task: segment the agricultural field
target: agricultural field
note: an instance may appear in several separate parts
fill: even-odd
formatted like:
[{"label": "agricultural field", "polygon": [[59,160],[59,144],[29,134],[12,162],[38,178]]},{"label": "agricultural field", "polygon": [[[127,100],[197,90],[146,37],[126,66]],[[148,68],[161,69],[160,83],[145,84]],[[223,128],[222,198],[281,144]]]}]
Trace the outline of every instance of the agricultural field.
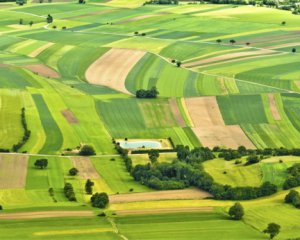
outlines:
[{"label": "agricultural field", "polygon": [[[300,156],[274,156],[266,154],[255,164],[246,165],[248,154],[227,161],[219,155],[218,149],[238,149],[241,145],[252,151],[266,149],[300,149],[300,38],[299,34],[300,16],[291,12],[263,6],[220,4],[181,1],[177,4],[145,4],[145,0],[88,0],[83,4],[73,0],[28,0],[26,4],[19,5],[14,2],[0,2],[0,231],[1,239],[149,239],[269,239],[263,231],[271,221],[282,226],[276,239],[300,239],[299,209],[283,202],[288,191],[284,187],[286,179],[290,177],[289,168],[300,162]],[[233,188],[259,188],[265,181],[273,184],[278,190],[275,194],[240,201],[244,208],[245,214],[242,221],[232,221],[226,212],[236,201],[227,199],[217,200],[210,189],[187,185],[186,165],[211,177],[216,186],[227,185]],[[197,155],[181,160],[178,146],[185,146],[187,151],[202,147],[215,148],[212,159],[190,164]],[[155,142],[161,146],[159,155],[153,159],[146,145],[131,149],[124,155],[118,147],[119,141],[148,143]],[[92,193],[107,193],[110,203],[103,209],[92,207],[91,198],[86,186],[88,180],[93,182]],[[139,98],[137,92],[141,90],[150,91],[155,89],[159,92],[156,98]],[[79,156],[87,144],[96,152],[90,156]],[[159,177],[169,183],[168,188],[155,189]],[[149,183],[142,172],[154,168]],[[175,179],[181,177],[181,186],[176,188]],[[43,168],[37,162],[47,160],[47,165]],[[159,170],[172,177],[160,176]],[[174,171],[170,165],[178,167],[181,171]],[[72,192],[64,188],[71,183]],[[77,171],[74,175],[70,172],[74,167]],[[194,183],[199,180],[195,174]],[[73,193],[76,199],[70,200]]]}]

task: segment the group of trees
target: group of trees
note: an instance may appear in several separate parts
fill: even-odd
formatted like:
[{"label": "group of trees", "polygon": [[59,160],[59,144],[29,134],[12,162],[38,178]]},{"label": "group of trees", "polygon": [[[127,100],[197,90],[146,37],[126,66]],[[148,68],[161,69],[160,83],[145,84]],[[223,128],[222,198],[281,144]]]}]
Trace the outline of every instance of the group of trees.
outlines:
[{"label": "group of trees", "polygon": [[103,192],[101,193],[95,193],[91,198],[91,203],[93,207],[101,208],[105,208],[108,204],[109,202],[109,198],[107,194],[108,193]]},{"label": "group of trees", "polygon": [[85,145],[83,146],[82,146],[79,152],[79,155],[84,156],[89,156],[96,155],[96,153],[93,147],[94,146],[89,145]]},{"label": "group of trees", "polygon": [[49,13],[46,19],[47,23],[50,24],[52,23],[54,19],[53,18]]},{"label": "group of trees", "polygon": [[27,0],[16,0],[16,4],[20,6],[21,6],[27,3]]},{"label": "group of trees", "polygon": [[93,190],[94,182],[89,179],[88,178],[85,184],[85,189],[86,193],[90,195],[93,194]]},{"label": "group of trees", "polygon": [[283,185],[283,189],[289,189],[298,186],[300,186],[300,163],[297,163],[295,164],[289,168],[287,170],[289,174],[288,178],[285,181]]},{"label": "group of trees", "polygon": [[64,193],[66,197],[69,201],[77,201],[77,198],[76,200],[74,189],[71,183],[65,183],[64,189]]},{"label": "group of trees", "polygon": [[45,168],[48,166],[48,160],[46,159],[37,159],[34,164],[36,168],[44,169]]},{"label": "group of trees", "polygon": [[180,2],[177,0],[149,0],[151,1],[147,1],[143,4],[145,5],[150,4],[154,4],[169,5],[174,4],[176,5]]},{"label": "group of trees", "polygon": [[292,190],[286,195],[285,199],[285,203],[291,204],[297,208],[300,208],[300,196],[298,191]]},{"label": "group of trees", "polygon": [[139,98],[158,98],[156,97],[160,94],[159,93],[156,87],[153,87],[149,90],[141,89],[136,91],[136,97]]},{"label": "group of trees", "polygon": [[22,138],[18,143],[13,145],[12,150],[12,151],[17,152],[28,140],[30,138],[31,132],[28,128],[26,120],[25,112],[25,108],[23,107],[21,110],[21,123],[24,130],[24,133]]}]

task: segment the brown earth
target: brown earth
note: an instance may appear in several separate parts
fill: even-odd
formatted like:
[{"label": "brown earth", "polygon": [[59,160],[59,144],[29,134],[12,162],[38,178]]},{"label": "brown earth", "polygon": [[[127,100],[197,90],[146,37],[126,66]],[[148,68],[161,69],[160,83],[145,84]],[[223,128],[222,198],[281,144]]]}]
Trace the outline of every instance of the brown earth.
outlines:
[{"label": "brown earth", "polygon": [[37,56],[45,50],[55,44],[50,42],[36,49],[28,55],[28,56],[33,58]]},{"label": "brown earth", "polygon": [[201,207],[191,207],[173,208],[163,208],[147,209],[129,210],[120,210],[116,211],[116,214],[119,215],[140,215],[147,214],[147,215],[151,214],[170,213],[190,212],[211,212],[213,211],[213,207],[205,206]]},{"label": "brown earth", "polygon": [[97,60],[87,69],[86,74],[86,78],[90,83],[95,84],[106,86],[124,93],[130,94],[125,87],[125,81],[127,76],[130,71],[140,59],[144,56],[146,52],[137,50],[125,49],[111,49],[102,56]]},{"label": "brown earth", "polygon": [[207,64],[219,61],[223,61],[228,60],[235,58],[250,56],[257,55],[262,55],[274,53],[272,50],[264,49],[261,50],[253,51],[238,52],[225,54],[223,55],[212,57],[200,60],[194,62],[190,62],[182,65],[185,67],[195,67],[195,66]]},{"label": "brown earth", "polygon": [[47,78],[59,78],[60,76],[56,71],[47,66],[43,64],[35,64],[31,65],[27,65],[23,66],[22,67],[31,71],[37,74]]},{"label": "brown earth", "polygon": [[99,177],[99,175],[92,163],[90,159],[87,157],[72,157],[71,159],[74,167],[78,169],[79,170],[78,175],[83,179],[98,179]]},{"label": "brown earth", "polygon": [[0,219],[3,220],[25,219],[47,218],[66,217],[87,217],[94,216],[94,213],[91,211],[42,211],[38,212],[27,212],[7,213],[1,213],[0,215]]},{"label": "brown earth", "polygon": [[78,124],[79,122],[78,120],[70,109],[66,109],[66,110],[61,111],[62,114],[70,124]]},{"label": "brown earth", "polygon": [[274,120],[281,120],[281,116],[279,111],[278,110],[275,98],[273,94],[271,93],[269,93],[268,96],[270,107],[271,112]]},{"label": "brown earth", "polygon": [[1,155],[0,158],[0,189],[22,188],[24,188],[26,183],[27,169],[28,162],[28,158],[27,156],[17,155]]},{"label": "brown earth", "polygon": [[193,122],[194,128],[192,128],[195,134],[203,145],[207,147],[212,148],[216,146],[220,146],[227,147],[235,149],[242,145],[250,149],[255,147],[245,134],[239,125],[225,125],[224,121],[221,114],[217,101],[215,97],[198,97],[194,98],[186,98],[185,100],[188,111],[191,118]]},{"label": "brown earth", "polygon": [[169,101],[171,109],[171,110],[176,120],[179,125],[179,126],[184,127],[186,127],[186,124],[182,116],[179,108],[177,104],[176,98],[173,98],[169,99]]},{"label": "brown earth", "polygon": [[110,202],[111,203],[121,203],[131,202],[152,201],[162,200],[189,199],[202,199],[207,197],[211,197],[212,195],[204,191],[196,189],[186,189],[184,190],[177,190],[157,191],[153,192],[137,193],[122,194],[114,195],[109,196]]}]

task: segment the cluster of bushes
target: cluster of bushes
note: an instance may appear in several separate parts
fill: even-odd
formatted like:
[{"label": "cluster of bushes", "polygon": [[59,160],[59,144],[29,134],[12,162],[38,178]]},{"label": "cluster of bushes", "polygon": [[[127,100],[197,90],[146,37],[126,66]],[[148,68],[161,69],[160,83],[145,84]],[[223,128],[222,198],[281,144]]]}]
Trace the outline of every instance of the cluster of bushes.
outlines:
[{"label": "cluster of bushes", "polygon": [[64,189],[64,193],[66,197],[69,201],[77,201],[77,198],[76,200],[74,189],[71,183],[65,183]]},{"label": "cluster of bushes", "polygon": [[283,185],[283,189],[289,189],[295,187],[300,186],[300,164],[298,163],[295,164],[289,168],[287,170],[289,174],[288,178],[285,181]]},{"label": "cluster of bushes", "polygon": [[93,192],[93,190],[94,182],[89,179],[87,179],[85,186],[85,190],[87,194],[91,195]]},{"label": "cluster of bushes", "polygon": [[247,149],[243,146],[241,146],[237,148],[239,149],[225,149],[218,147],[214,147],[212,151],[215,152],[219,152],[218,156],[219,158],[223,158],[226,160],[238,159],[244,156],[253,156],[257,155],[264,156],[285,156],[289,155],[296,156],[300,156],[300,149],[296,148],[292,149],[287,149],[282,147],[280,148],[275,148],[255,149]]},{"label": "cluster of bushes", "polygon": [[2,152],[7,153],[11,151],[8,149],[0,148],[0,152]]},{"label": "cluster of bushes", "polygon": [[34,164],[36,168],[44,169],[45,168],[48,166],[48,160],[46,159],[37,159]]},{"label": "cluster of bushes", "polygon": [[156,97],[160,94],[159,93],[156,87],[153,87],[149,90],[141,89],[136,91],[136,97],[139,98],[158,98]]},{"label": "cluster of bushes", "polygon": [[101,208],[105,208],[108,204],[109,202],[109,198],[107,194],[108,193],[103,192],[101,193],[95,193],[91,198],[91,202],[93,207]]},{"label": "cluster of bushes", "polygon": [[22,138],[18,143],[13,145],[12,150],[15,152],[17,152],[28,140],[31,134],[31,132],[28,128],[25,115],[25,109],[24,106],[21,110],[21,123],[24,130],[24,134]]},{"label": "cluster of bushes", "polygon": [[116,150],[120,155],[124,161],[124,163],[128,172],[131,172],[133,166],[132,161],[132,160],[128,155],[128,151],[127,149],[123,149],[119,144],[114,141],[116,140],[113,140],[114,145],[115,143],[115,148]]},{"label": "cluster of bushes", "polygon": [[96,155],[96,153],[93,147],[93,146],[88,145],[85,145],[80,149],[79,154],[79,155],[84,156],[89,156]]},{"label": "cluster of bushes", "polygon": [[183,161],[190,164],[196,163],[200,163],[207,160],[214,159],[215,157],[215,156],[211,150],[209,148],[205,147],[200,147],[190,150],[188,146],[179,145],[176,147],[177,153],[177,158],[181,161]]},{"label": "cluster of bushes", "polygon": [[174,4],[176,5],[180,2],[177,0],[149,0],[151,1],[147,1],[143,4],[145,5],[150,4],[158,4],[167,5]]},{"label": "cluster of bushes", "polygon": [[215,199],[230,200],[243,200],[252,199],[273,194],[277,192],[277,186],[267,182],[263,183],[260,187],[233,187],[226,185],[217,184],[209,174],[205,172],[199,160],[195,160],[194,162],[187,162],[179,160],[175,160],[171,163],[158,163],[154,165],[149,164],[143,165],[137,165],[132,169],[131,173],[135,180],[140,182],[143,184],[155,189],[161,190],[182,189],[187,187],[194,186],[207,191],[213,195]]},{"label": "cluster of bushes", "polygon": [[285,199],[285,203],[291,204],[297,208],[300,208],[300,197],[299,192],[295,191],[296,190],[292,190],[286,195]]}]

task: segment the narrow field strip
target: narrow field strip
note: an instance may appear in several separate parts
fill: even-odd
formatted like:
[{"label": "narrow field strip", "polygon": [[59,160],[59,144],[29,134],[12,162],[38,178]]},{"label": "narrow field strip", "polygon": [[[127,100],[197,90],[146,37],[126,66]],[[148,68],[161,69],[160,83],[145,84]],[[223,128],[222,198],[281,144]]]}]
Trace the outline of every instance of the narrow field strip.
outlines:
[{"label": "narrow field strip", "polygon": [[269,95],[268,93],[268,96],[270,107],[271,112],[274,119],[275,120],[281,120],[281,116],[276,104],[276,101],[274,95],[270,93]]},{"label": "narrow field strip", "polygon": [[212,196],[209,193],[201,190],[195,189],[187,189],[183,190],[176,190],[158,191],[154,192],[136,193],[123,194],[113,195],[109,196],[110,202],[111,203],[121,203],[132,202],[153,201],[163,200],[186,199],[203,199]]},{"label": "narrow field strip", "polygon": [[66,235],[83,234],[101,233],[106,232],[111,232],[115,231],[111,228],[100,228],[98,229],[82,229],[78,230],[74,229],[70,230],[62,230],[52,231],[36,232],[32,234],[35,236],[47,236],[62,235]]},{"label": "narrow field strip", "polygon": [[35,58],[36,57],[45,50],[55,44],[51,42],[48,43],[36,49],[32,52],[29,54],[29,57]]},{"label": "narrow field strip", "polygon": [[5,220],[24,219],[29,219],[48,218],[67,217],[89,217],[94,216],[94,213],[91,211],[41,211],[39,212],[29,212],[9,213],[4,213],[0,214],[0,220]]},{"label": "narrow field strip", "polygon": [[99,179],[100,177],[98,173],[93,165],[91,161],[88,157],[72,157],[71,159],[74,166],[76,168],[79,170],[79,176],[83,179]]},{"label": "narrow field strip", "polygon": [[32,71],[32,72],[47,78],[58,78],[60,77],[59,73],[47,66],[43,64],[34,64],[30,65],[26,65],[22,67],[28,70]]}]

